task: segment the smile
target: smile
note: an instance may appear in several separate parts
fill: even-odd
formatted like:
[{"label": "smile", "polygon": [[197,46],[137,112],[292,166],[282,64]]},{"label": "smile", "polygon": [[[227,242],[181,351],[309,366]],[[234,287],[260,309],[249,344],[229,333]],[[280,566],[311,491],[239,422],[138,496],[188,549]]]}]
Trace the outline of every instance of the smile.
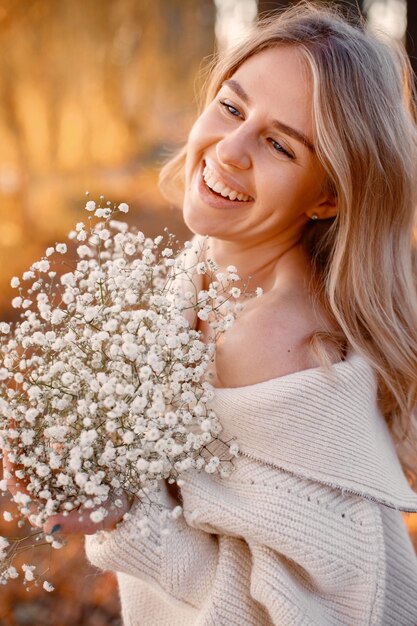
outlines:
[{"label": "smile", "polygon": [[205,183],[208,188],[213,192],[219,195],[232,201],[246,202],[254,200],[248,195],[233,189],[226,185],[221,181],[217,177],[216,173],[210,169],[208,165],[205,165],[202,175]]}]

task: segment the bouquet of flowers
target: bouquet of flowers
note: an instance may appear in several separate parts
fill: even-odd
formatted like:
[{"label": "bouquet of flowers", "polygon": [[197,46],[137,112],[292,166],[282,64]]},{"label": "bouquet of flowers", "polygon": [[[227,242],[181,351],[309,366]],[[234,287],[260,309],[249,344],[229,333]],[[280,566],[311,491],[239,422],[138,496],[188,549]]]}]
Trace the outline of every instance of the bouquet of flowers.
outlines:
[{"label": "bouquet of flowers", "polygon": [[[14,494],[15,512],[4,512],[4,520],[20,524],[29,516],[33,525],[40,528],[49,516],[78,509],[98,525],[109,512],[105,502],[120,508],[122,494],[130,494],[132,498],[149,498],[161,479],[180,483],[182,472],[191,468],[226,475],[231,469],[231,459],[237,452],[236,444],[226,445],[227,461],[209,453],[209,443],[220,440],[221,424],[208,405],[213,392],[204,375],[213,358],[216,337],[232,325],[241,291],[235,284],[240,280],[233,266],[221,275],[212,259],[202,260],[201,250],[195,250],[189,241],[180,255],[171,234],[151,239],[115,216],[128,212],[128,205],[87,201],[88,225],[80,221],[69,235],[70,244],[60,243],[47,249],[45,256],[20,277],[11,280],[18,293],[11,304],[20,311],[20,320],[13,325],[0,322],[0,445],[25,489]],[[19,575],[11,560],[19,551],[19,542],[0,537],[0,583]],[[214,335],[204,341],[199,331],[193,330],[188,320],[190,312],[210,322]],[[194,276],[208,274],[209,290],[198,290]],[[23,565],[25,582],[35,580],[34,565]],[[9,476],[7,470],[0,484],[0,490],[6,493]],[[56,548],[62,545],[55,537],[46,535],[45,540]],[[182,514],[179,506],[172,514]],[[53,587],[45,580],[45,590]]]}]

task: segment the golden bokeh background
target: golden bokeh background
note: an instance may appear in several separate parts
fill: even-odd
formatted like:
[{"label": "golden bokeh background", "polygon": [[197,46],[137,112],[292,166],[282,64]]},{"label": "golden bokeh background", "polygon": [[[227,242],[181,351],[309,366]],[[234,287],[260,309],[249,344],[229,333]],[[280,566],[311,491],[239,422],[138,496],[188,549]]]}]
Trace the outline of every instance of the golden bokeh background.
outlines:
[{"label": "golden bokeh background", "polygon": [[46,247],[62,239],[80,217],[87,189],[93,198],[102,195],[113,201],[126,201],[132,206],[131,218],[152,235],[167,225],[183,231],[180,215],[169,207],[157,190],[158,168],[169,151],[184,140],[195,112],[194,93],[195,77],[203,58],[212,52],[214,37],[214,9],[211,0],[155,0],[148,2],[132,0],[0,0],[0,210],[0,307],[3,319],[9,315],[10,278],[25,269],[44,252]]}]

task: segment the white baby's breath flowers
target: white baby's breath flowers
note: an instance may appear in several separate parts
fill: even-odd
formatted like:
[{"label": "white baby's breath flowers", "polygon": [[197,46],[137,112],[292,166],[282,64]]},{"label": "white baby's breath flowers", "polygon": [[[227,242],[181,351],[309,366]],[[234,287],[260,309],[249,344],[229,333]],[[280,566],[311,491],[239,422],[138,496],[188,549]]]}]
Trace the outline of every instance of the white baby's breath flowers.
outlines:
[{"label": "white baby's breath flowers", "polygon": [[35,571],[35,566],[27,564],[22,564],[22,569],[24,573],[24,578],[26,582],[30,582],[34,580],[35,578],[34,569]]},{"label": "white baby's breath flowers", "polygon": [[239,452],[239,446],[237,442],[235,442],[231,444],[229,448],[230,454],[233,456],[237,456]]},{"label": "white baby's breath flowers", "polygon": [[[202,250],[193,251],[192,244],[184,245],[191,262],[175,249],[172,236],[148,237],[114,217],[116,213],[128,213],[128,204],[120,203],[116,209],[88,199],[85,208],[90,214],[88,227],[80,221],[69,234],[70,244],[57,243],[23,275],[24,287],[17,276],[10,282],[18,292],[11,305],[21,312],[16,325],[0,324],[0,448],[8,448],[9,460],[20,467],[15,474],[27,487],[12,498],[19,514],[4,514],[4,519],[10,522],[30,515],[39,527],[53,514],[79,509],[100,528],[108,513],[111,501],[116,508],[126,493],[133,499],[149,501],[163,479],[181,484],[181,473],[194,469],[224,475],[236,450],[224,442],[225,458],[209,454],[209,444],[220,441],[221,425],[209,405],[214,391],[205,378],[218,335],[232,326],[236,312],[236,301],[245,292],[234,284],[240,280],[233,265],[222,274],[213,259],[202,259]],[[12,577],[8,541],[0,537],[0,584]],[[190,326],[189,311],[209,324],[213,334],[204,341],[201,333]],[[36,581],[37,575],[32,565],[23,565],[25,584]],[[209,289],[200,291],[196,286],[199,275],[208,279]],[[63,545],[50,535],[46,542],[57,548]],[[150,532],[144,520],[140,529],[141,535]],[[171,513],[174,519],[182,513],[179,506]],[[54,587],[45,580],[44,587],[49,592]],[[0,485],[6,491],[7,480]]]},{"label": "white baby's breath flowers", "polygon": [[106,508],[105,510],[104,507],[100,507],[100,508],[90,513],[90,518],[94,523],[98,523],[104,520],[107,514]]},{"label": "white baby's breath flowers", "polygon": [[230,291],[230,295],[231,294],[233,298],[239,298],[241,294],[241,290],[237,287],[233,287]]},{"label": "white baby's breath flowers", "polygon": [[7,579],[14,579],[18,577],[19,575],[15,567],[14,566],[10,566],[6,571],[6,575]]},{"label": "white baby's breath flowers", "polygon": [[54,586],[49,582],[48,581],[44,581],[43,584],[43,589],[47,591],[48,592],[52,592],[54,590]]},{"label": "white baby's breath flowers", "polygon": [[5,538],[0,536],[0,559],[4,559],[7,553],[9,546],[9,541]]}]

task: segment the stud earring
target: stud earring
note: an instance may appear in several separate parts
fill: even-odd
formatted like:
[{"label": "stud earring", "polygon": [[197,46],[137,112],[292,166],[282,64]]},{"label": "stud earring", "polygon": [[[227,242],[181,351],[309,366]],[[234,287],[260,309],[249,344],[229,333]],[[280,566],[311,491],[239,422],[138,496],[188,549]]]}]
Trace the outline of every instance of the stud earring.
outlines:
[{"label": "stud earring", "polygon": [[314,212],[311,216],[311,220],[316,220],[318,219],[318,215],[315,213]]}]

